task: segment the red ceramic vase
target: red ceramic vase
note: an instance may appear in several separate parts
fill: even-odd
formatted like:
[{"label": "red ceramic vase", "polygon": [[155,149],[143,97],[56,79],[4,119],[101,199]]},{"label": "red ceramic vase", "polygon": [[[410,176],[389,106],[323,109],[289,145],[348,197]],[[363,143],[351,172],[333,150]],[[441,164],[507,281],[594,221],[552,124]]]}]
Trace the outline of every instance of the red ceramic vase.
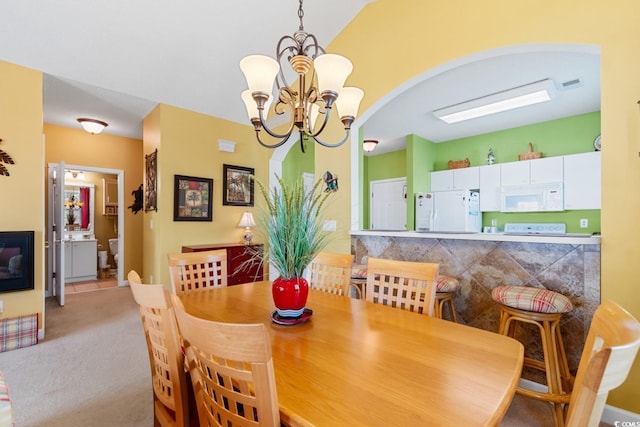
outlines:
[{"label": "red ceramic vase", "polygon": [[272,292],[273,300],[277,310],[278,315],[285,317],[299,317],[303,314],[308,295],[308,282],[303,278],[299,278],[283,279],[279,277],[272,282]]}]

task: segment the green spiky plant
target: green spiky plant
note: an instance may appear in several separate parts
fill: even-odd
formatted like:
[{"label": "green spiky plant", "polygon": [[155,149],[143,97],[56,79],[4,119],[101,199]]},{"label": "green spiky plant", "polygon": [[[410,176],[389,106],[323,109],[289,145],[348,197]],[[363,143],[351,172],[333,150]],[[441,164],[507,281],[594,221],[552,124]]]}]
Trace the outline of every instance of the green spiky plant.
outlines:
[{"label": "green spiky plant", "polygon": [[292,185],[287,185],[281,178],[276,175],[280,188],[275,187],[269,190],[260,181],[255,180],[266,203],[266,209],[258,220],[261,230],[265,237],[268,248],[261,257],[263,262],[270,262],[283,279],[287,279],[303,277],[303,272],[317,254],[328,244],[329,234],[322,229],[322,216],[324,204],[330,194],[320,192],[321,180],[317,181],[312,190],[305,194],[302,178]]}]

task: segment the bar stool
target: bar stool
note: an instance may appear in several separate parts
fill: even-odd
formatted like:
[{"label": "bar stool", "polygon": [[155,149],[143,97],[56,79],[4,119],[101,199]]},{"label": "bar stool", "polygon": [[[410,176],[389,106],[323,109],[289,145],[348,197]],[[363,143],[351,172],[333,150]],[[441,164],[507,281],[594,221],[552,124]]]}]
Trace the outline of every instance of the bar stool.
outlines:
[{"label": "bar stool", "polygon": [[564,426],[564,408],[569,402],[573,379],[569,370],[559,324],[563,314],[573,309],[572,303],[566,296],[550,290],[520,286],[500,286],[493,289],[492,298],[500,304],[500,319],[498,333],[515,338],[516,322],[522,322],[535,325],[540,333],[543,355],[543,361],[528,357],[524,357],[524,365],[541,371],[546,372],[547,392],[539,392],[521,387],[517,387],[517,393],[546,403],[550,405],[556,426]]},{"label": "bar stool", "polygon": [[448,307],[450,321],[457,322],[456,312],[454,306],[454,299],[455,294],[460,288],[459,281],[453,277],[445,275],[439,275],[437,279],[436,298],[435,304],[434,317],[443,319],[443,314],[445,303]]},{"label": "bar stool", "polygon": [[361,265],[353,265],[351,275],[351,284],[353,289],[357,291],[355,296],[359,299],[365,299],[366,292],[367,270],[367,264]]}]

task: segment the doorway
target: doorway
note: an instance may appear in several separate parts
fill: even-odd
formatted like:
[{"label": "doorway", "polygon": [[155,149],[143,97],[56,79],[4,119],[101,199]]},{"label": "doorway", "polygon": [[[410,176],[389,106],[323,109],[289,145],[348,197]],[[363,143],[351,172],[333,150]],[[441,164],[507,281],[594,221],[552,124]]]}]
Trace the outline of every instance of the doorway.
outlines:
[{"label": "doorway", "polygon": [[370,186],[370,203],[371,209],[370,230],[407,230],[407,178],[398,178],[396,179],[390,179],[371,181]]},{"label": "doorway", "polygon": [[[117,200],[124,201],[124,170],[110,169],[79,165],[68,165],[62,162],[49,164],[47,211],[47,239],[46,270],[47,284],[44,297],[56,297],[60,305],[64,305],[65,280],[71,274],[65,270],[73,265],[65,249],[69,247],[72,252],[75,245],[86,244],[90,245],[93,240],[96,246],[89,255],[81,253],[84,257],[82,262],[95,268],[97,279],[100,273],[98,267],[98,252],[106,251],[115,273],[115,278],[118,286],[124,286],[124,202],[116,205],[104,203],[105,194],[103,180],[110,179],[117,183]],[[95,223],[88,226],[85,223],[79,232],[70,232],[64,215],[69,203],[65,198],[65,188],[70,187],[95,185],[94,199],[92,203],[95,211],[93,216]],[[109,238],[117,238],[118,263],[116,269],[109,246]],[[77,176],[84,173],[95,183],[84,183]],[[66,180],[64,171],[71,171],[75,175],[70,183]],[[102,237],[95,241],[94,237]]]}]

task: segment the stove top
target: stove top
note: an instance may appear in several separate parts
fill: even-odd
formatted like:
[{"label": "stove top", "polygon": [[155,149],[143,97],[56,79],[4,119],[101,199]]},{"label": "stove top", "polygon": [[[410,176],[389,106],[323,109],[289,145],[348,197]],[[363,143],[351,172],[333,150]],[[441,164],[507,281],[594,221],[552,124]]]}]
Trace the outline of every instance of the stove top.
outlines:
[{"label": "stove top", "polygon": [[506,223],[504,227],[504,234],[530,234],[553,235],[566,235],[566,224],[562,223]]}]

